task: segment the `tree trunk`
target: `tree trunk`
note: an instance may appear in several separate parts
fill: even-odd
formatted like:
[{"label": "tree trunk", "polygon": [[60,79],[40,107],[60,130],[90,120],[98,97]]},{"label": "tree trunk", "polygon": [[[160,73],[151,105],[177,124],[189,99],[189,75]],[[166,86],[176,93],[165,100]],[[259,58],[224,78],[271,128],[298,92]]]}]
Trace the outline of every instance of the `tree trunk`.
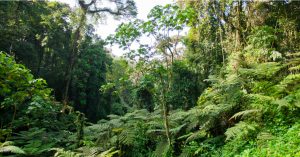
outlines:
[{"label": "tree trunk", "polygon": [[[170,128],[169,127],[168,112],[168,106],[165,99],[166,91],[164,87],[163,88],[161,91],[161,100],[163,112],[164,123],[165,131],[169,146],[171,146]],[[162,85],[164,84],[163,81],[162,75],[160,73],[160,80]]]},{"label": "tree trunk", "polygon": [[236,12],[236,16],[237,20],[236,26],[235,30],[236,28],[235,35],[236,40],[235,47],[236,51],[239,50],[240,50],[241,46],[242,31],[241,20],[242,3],[241,1],[240,1],[237,2]]},{"label": "tree trunk", "polygon": [[71,50],[72,48],[69,58],[69,64],[66,72],[65,79],[66,83],[65,84],[65,90],[63,96],[63,100],[64,108],[65,108],[68,102],[68,96],[70,85],[72,79],[72,75],[73,71],[78,55],[78,49],[80,44],[81,36],[81,32],[83,27],[85,23],[86,15],[86,11],[84,8],[80,18],[80,22],[78,27],[77,28],[74,33],[74,37],[72,43]]}]

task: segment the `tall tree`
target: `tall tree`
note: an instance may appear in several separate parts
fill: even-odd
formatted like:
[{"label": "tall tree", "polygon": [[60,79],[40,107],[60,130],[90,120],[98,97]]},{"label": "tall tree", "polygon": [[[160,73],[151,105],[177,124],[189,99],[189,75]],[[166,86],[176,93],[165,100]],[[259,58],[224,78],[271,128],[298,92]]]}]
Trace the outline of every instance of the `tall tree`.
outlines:
[{"label": "tall tree", "polygon": [[[173,75],[172,67],[175,59],[180,57],[182,54],[178,48],[182,40],[181,39],[180,33],[188,21],[187,20],[186,16],[192,16],[192,10],[187,9],[182,11],[177,5],[167,5],[165,6],[155,6],[150,12],[148,16],[148,21],[136,20],[132,22],[123,24],[116,30],[116,34],[113,38],[113,41],[121,45],[124,49],[128,49],[130,51],[127,55],[133,62],[138,61],[137,65],[143,65],[144,69],[140,71],[147,77],[145,70],[153,72],[151,74],[155,76],[157,83],[156,95],[163,113],[162,115],[164,119],[165,132],[169,146],[172,146],[172,139],[170,131],[169,120],[168,120],[170,108],[170,103],[168,100],[171,92]],[[144,44],[140,42],[140,47],[135,50],[131,50],[131,45],[135,42],[139,42],[141,37],[145,35],[152,38],[157,42]]]},{"label": "tall tree", "polygon": [[123,0],[107,1],[111,6],[115,4],[115,8],[111,7],[103,7],[99,6],[99,1],[97,0],[92,0],[88,2],[81,0],[77,1],[80,5],[81,10],[80,11],[79,19],[79,23],[74,32],[73,33],[73,37],[71,45],[71,50],[69,54],[69,60],[68,67],[66,71],[65,80],[65,89],[63,97],[63,99],[65,106],[67,105],[68,101],[69,89],[72,78],[72,75],[74,67],[80,52],[78,50],[80,49],[78,49],[80,45],[83,32],[84,32],[84,28],[86,24],[86,18],[87,14],[91,14],[96,15],[101,18],[103,17],[101,16],[108,14],[117,17],[127,16],[127,17],[136,15],[136,10],[135,3],[131,0],[121,1]]}]

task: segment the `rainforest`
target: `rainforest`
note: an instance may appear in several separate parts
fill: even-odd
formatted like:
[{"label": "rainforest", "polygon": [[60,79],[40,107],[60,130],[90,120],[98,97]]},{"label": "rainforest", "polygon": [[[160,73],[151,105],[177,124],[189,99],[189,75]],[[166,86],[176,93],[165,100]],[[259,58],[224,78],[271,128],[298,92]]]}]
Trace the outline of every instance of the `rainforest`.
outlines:
[{"label": "rainforest", "polygon": [[[141,13],[140,4],[157,3],[165,0],[75,0],[71,1],[57,0],[26,0],[0,1],[0,157],[138,157],[300,157],[300,2],[295,0],[175,0],[149,8],[146,18],[138,18]],[[105,29],[98,23],[104,23],[110,28],[113,24],[109,18],[120,23],[113,32],[104,37]]]}]

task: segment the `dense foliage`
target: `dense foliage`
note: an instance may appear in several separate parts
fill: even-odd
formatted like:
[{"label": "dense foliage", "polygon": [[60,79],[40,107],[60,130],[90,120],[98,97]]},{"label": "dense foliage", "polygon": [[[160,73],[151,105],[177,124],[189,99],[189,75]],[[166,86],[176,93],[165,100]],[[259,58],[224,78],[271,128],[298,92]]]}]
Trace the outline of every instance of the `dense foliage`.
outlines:
[{"label": "dense foliage", "polygon": [[[112,15],[116,17],[127,17],[137,15],[134,1],[109,1],[116,4],[116,10],[99,6],[96,0],[90,2],[78,1],[80,7],[76,9],[57,2],[42,2],[30,1],[0,2],[0,54],[0,156],[12,155],[21,156],[98,156],[103,157],[122,156],[127,157],[162,156],[168,157],[175,156],[189,157],[198,156],[239,156],[243,157],[254,156],[300,156],[300,83],[300,3],[293,1],[232,1],[218,0],[214,1],[194,0],[179,1],[165,6],[156,6],[149,12],[147,20],[131,19],[119,26],[114,34],[103,40],[95,35],[93,25],[88,19],[99,19],[106,15]],[[117,43],[124,52],[124,57],[113,57],[103,46]],[[188,28],[188,33],[183,33]]]}]

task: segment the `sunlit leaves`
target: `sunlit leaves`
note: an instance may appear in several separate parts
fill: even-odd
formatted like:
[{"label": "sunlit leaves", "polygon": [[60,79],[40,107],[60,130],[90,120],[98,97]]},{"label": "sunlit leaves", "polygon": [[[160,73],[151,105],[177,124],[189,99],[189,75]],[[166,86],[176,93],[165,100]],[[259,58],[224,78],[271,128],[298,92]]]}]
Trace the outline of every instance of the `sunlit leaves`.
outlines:
[{"label": "sunlit leaves", "polygon": [[[171,39],[171,36],[179,33],[188,23],[189,18],[194,14],[191,8],[184,9],[180,9],[177,5],[171,5],[169,4],[165,6],[157,6],[152,9],[148,15],[148,19],[145,21],[138,20],[134,20],[128,23],[123,23],[118,27],[114,36],[109,36],[107,40],[111,43],[116,43],[125,50],[129,50],[126,56],[132,60],[142,60],[140,59],[148,60],[158,55],[161,50],[158,46],[161,42],[168,41],[169,45],[169,51],[171,47],[174,48],[174,43],[176,44],[181,41],[175,41],[173,43],[167,39]],[[145,40],[151,41],[156,40],[153,42],[145,42]],[[162,48],[166,50],[166,47]]]}]

